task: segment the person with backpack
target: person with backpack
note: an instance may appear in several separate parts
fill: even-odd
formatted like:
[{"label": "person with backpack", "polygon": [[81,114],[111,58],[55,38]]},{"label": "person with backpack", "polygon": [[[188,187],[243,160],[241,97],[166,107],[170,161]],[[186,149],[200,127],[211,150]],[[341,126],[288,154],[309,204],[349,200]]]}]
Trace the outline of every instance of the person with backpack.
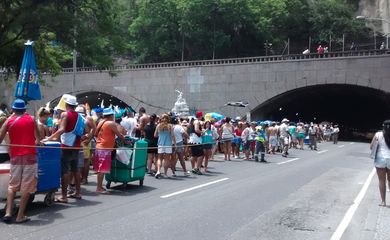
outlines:
[{"label": "person with backpack", "polygon": [[264,163],[268,162],[265,159],[265,151],[266,153],[265,144],[266,135],[265,132],[265,124],[261,125],[256,127],[255,135],[256,134],[255,138],[256,144],[255,154],[255,158],[254,158],[256,162],[259,161],[259,152],[260,154],[260,162]]},{"label": "person with backpack", "polygon": [[[79,151],[84,131],[84,127],[80,115],[75,110],[78,104],[75,96],[66,94],[64,97],[66,111],[61,113],[59,127],[57,131],[47,138],[43,140],[43,142],[56,140],[60,138],[62,150],[61,155],[61,197],[56,199],[57,202],[66,203],[68,202],[68,197],[79,199],[81,199],[80,178],[79,169],[78,167]],[[68,195],[67,192],[71,174],[73,174],[75,186],[75,193]]]}]

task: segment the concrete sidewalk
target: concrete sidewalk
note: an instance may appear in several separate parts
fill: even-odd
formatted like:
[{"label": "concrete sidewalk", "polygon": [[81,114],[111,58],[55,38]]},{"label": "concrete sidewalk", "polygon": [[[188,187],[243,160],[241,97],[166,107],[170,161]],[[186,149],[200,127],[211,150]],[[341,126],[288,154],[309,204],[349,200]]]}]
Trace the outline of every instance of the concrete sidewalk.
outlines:
[{"label": "concrete sidewalk", "polygon": [[387,190],[387,207],[379,207],[380,199],[380,195],[378,187],[378,182],[377,175],[375,174],[364,198],[354,216],[349,226],[341,239],[346,240],[390,240],[390,199],[389,201],[390,192]]},{"label": "concrete sidewalk", "polygon": [[376,201],[372,203],[378,205],[378,212],[376,224],[375,240],[389,240],[390,238],[390,202],[389,197],[390,193],[388,190],[387,193],[387,207],[379,207],[378,204],[380,200],[379,191],[377,188],[378,184],[376,179],[374,184],[375,186],[377,199],[376,200]]}]

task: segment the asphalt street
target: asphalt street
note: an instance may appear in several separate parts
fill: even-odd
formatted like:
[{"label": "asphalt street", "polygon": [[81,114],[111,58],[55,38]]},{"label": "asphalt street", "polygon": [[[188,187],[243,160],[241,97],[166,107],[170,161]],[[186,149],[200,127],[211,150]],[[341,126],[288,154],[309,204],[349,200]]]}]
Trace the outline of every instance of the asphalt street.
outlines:
[{"label": "asphalt street", "polygon": [[[372,160],[368,158],[368,144],[360,143],[340,142],[337,146],[330,143],[320,143],[318,151],[303,150],[291,150],[288,158],[284,158],[280,155],[266,155],[267,164],[239,159],[225,162],[219,154],[209,165],[210,173],[201,176],[193,175],[186,177],[180,170],[177,177],[158,179],[146,175],[144,187],[138,186],[138,182],[130,183],[125,191],[118,183],[109,195],[98,195],[94,194],[96,176],[90,176],[90,184],[83,187],[83,200],[72,200],[67,204],[56,204],[48,208],[42,203],[44,195],[38,195],[26,214],[33,220],[25,225],[8,225],[0,223],[0,239],[170,239],[290,239],[330,239],[337,230],[344,216],[359,193],[373,168]],[[379,195],[377,188],[377,183],[375,175],[368,190],[340,239],[373,239],[377,227]]]}]

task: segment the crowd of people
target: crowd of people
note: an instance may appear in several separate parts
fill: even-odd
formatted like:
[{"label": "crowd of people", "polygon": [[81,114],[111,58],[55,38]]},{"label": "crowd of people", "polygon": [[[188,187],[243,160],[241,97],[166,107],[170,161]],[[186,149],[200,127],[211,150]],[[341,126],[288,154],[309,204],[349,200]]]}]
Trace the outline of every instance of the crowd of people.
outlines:
[{"label": "crowd of people", "polygon": [[[118,142],[128,143],[130,139],[144,139],[148,144],[146,173],[157,178],[175,177],[177,173],[177,162],[179,162],[185,176],[193,174],[201,175],[209,171],[208,165],[218,152],[223,153],[224,161],[230,161],[231,158],[266,162],[265,155],[279,152],[286,158],[290,148],[303,149],[305,139],[309,139],[311,149],[317,150],[317,141],[331,141],[337,144],[339,131],[338,125],[293,123],[286,118],[280,122],[249,122],[238,117],[234,119],[227,117],[221,120],[213,119],[206,119],[202,112],[196,112],[195,117],[180,117],[171,112],[160,115],[148,114],[142,106],[137,113],[131,107],[122,112],[117,112],[112,107],[90,110],[88,105],[78,104],[75,96],[65,94],[62,98],[63,102],[54,109],[43,107],[38,110],[35,117],[28,114],[24,100],[16,99],[12,106],[13,113],[9,116],[0,112],[0,162],[9,161],[11,166],[7,200],[7,208],[3,220],[7,223],[11,222],[15,193],[21,191],[20,207],[15,222],[22,223],[29,220],[24,214],[30,193],[37,192],[37,146],[52,141],[61,142],[61,194],[55,200],[66,204],[69,198],[82,199],[80,184],[87,184],[91,162],[97,175],[96,194],[109,194],[103,186],[104,174],[110,173],[112,160],[115,156],[115,150]],[[186,166],[189,159],[191,164]]]}]

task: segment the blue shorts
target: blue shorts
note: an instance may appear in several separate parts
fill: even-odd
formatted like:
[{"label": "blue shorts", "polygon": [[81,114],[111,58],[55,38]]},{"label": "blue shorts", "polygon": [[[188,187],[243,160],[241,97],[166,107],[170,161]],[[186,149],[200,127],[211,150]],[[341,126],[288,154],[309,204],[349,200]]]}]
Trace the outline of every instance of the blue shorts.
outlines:
[{"label": "blue shorts", "polygon": [[387,158],[377,157],[374,162],[375,166],[375,167],[380,168],[385,168],[390,169],[390,158]]},{"label": "blue shorts", "polygon": [[242,142],[242,139],[239,137],[235,137],[234,139],[233,137],[232,144],[233,146],[237,145],[240,146]]}]

